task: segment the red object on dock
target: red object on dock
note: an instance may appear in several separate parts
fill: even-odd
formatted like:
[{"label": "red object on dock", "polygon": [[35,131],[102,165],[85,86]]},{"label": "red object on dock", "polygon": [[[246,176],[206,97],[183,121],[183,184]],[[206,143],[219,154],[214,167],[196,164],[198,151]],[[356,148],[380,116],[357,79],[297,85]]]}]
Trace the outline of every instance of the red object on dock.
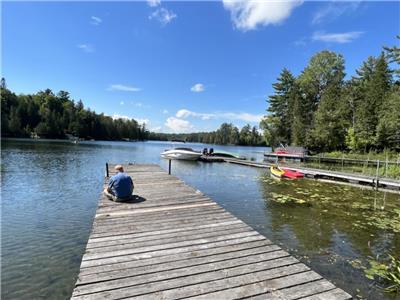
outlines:
[{"label": "red object on dock", "polygon": [[279,150],[281,151],[276,151],[271,154],[278,154],[276,155],[283,154],[289,154],[289,152],[284,150]]},{"label": "red object on dock", "polygon": [[304,173],[292,170],[285,168],[283,168],[284,172],[283,177],[291,178],[293,179],[300,178],[304,178]]}]

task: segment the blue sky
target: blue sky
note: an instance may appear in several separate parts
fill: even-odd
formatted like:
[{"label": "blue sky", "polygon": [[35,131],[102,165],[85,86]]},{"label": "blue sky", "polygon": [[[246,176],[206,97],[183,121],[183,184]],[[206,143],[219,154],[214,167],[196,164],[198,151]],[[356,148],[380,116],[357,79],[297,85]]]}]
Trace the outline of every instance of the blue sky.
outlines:
[{"label": "blue sky", "polygon": [[327,49],[343,54],[346,61],[346,72],[350,77],[368,56],[379,54],[383,46],[398,44],[395,36],[399,34],[400,2],[316,2],[298,1],[284,2],[252,1],[171,2],[153,0],[138,2],[22,2],[2,2],[2,75],[6,78],[8,87],[16,93],[31,93],[49,88],[54,91],[67,90],[75,100],[81,99],[87,108],[116,117],[130,117],[146,123],[151,130],[166,132],[214,131],[222,122],[231,122],[240,127],[246,124],[257,125],[267,106],[266,97],[273,92],[272,86],[283,67],[287,67],[297,76],[314,53]]}]

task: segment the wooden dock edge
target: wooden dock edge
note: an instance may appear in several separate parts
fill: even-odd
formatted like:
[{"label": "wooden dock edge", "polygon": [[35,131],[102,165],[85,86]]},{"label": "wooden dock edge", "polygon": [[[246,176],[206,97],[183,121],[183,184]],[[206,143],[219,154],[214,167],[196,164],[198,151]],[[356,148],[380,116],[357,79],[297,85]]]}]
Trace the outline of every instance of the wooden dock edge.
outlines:
[{"label": "wooden dock edge", "polygon": [[204,194],[163,170],[157,165],[125,165],[125,170],[135,181],[135,193],[139,200],[128,203],[112,202],[102,195],[80,268],[80,272],[71,299],[180,299],[184,298],[199,299],[227,299],[242,298],[261,299],[331,299],[340,300],[351,299],[351,296],[315,272],[282,249],[225,210]]}]

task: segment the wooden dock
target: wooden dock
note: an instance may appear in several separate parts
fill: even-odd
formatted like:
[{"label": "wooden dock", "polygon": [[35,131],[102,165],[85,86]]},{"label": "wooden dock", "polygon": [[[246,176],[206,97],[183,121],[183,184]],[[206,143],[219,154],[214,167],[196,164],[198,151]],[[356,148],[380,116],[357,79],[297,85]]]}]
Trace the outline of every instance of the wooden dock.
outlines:
[{"label": "wooden dock", "polygon": [[[350,173],[327,170],[294,166],[294,165],[280,163],[279,166],[288,168],[304,173],[306,177],[317,179],[324,179],[336,181],[347,182],[360,185],[369,186],[388,189],[389,190],[400,191],[400,181],[393,179],[381,177],[367,176],[360,174],[354,173]],[[276,163],[268,162],[258,162],[246,160],[242,160],[233,158],[219,157],[204,157],[202,161],[217,162],[226,162],[234,164],[260,168],[268,168],[271,166],[276,165]]]},{"label": "wooden dock", "polygon": [[177,178],[168,174],[157,165],[126,165],[125,170],[134,179],[136,199],[130,203],[115,203],[102,196],[96,214],[93,226],[81,264],[79,276],[71,299],[121,299],[125,298],[146,299],[180,299],[184,298],[207,299],[236,299],[240,298],[263,299],[348,299],[352,297],[318,274],[244,223],[226,211],[205,195]]}]

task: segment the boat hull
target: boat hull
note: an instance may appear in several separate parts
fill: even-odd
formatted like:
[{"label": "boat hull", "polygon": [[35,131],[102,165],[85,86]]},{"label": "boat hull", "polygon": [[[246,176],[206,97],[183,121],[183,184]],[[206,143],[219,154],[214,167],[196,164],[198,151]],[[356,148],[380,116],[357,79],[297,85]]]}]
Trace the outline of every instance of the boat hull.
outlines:
[{"label": "boat hull", "polygon": [[271,175],[277,178],[282,178],[282,177],[284,173],[284,171],[276,167],[270,167],[270,169]]},{"label": "boat hull", "polygon": [[194,161],[199,159],[201,157],[201,153],[185,151],[178,151],[171,150],[161,153],[161,157],[165,158],[165,159],[184,160]]},{"label": "boat hull", "polygon": [[304,173],[303,173],[296,171],[288,169],[284,168],[286,169],[283,169],[284,173],[283,175],[284,177],[293,179],[304,178]]}]

